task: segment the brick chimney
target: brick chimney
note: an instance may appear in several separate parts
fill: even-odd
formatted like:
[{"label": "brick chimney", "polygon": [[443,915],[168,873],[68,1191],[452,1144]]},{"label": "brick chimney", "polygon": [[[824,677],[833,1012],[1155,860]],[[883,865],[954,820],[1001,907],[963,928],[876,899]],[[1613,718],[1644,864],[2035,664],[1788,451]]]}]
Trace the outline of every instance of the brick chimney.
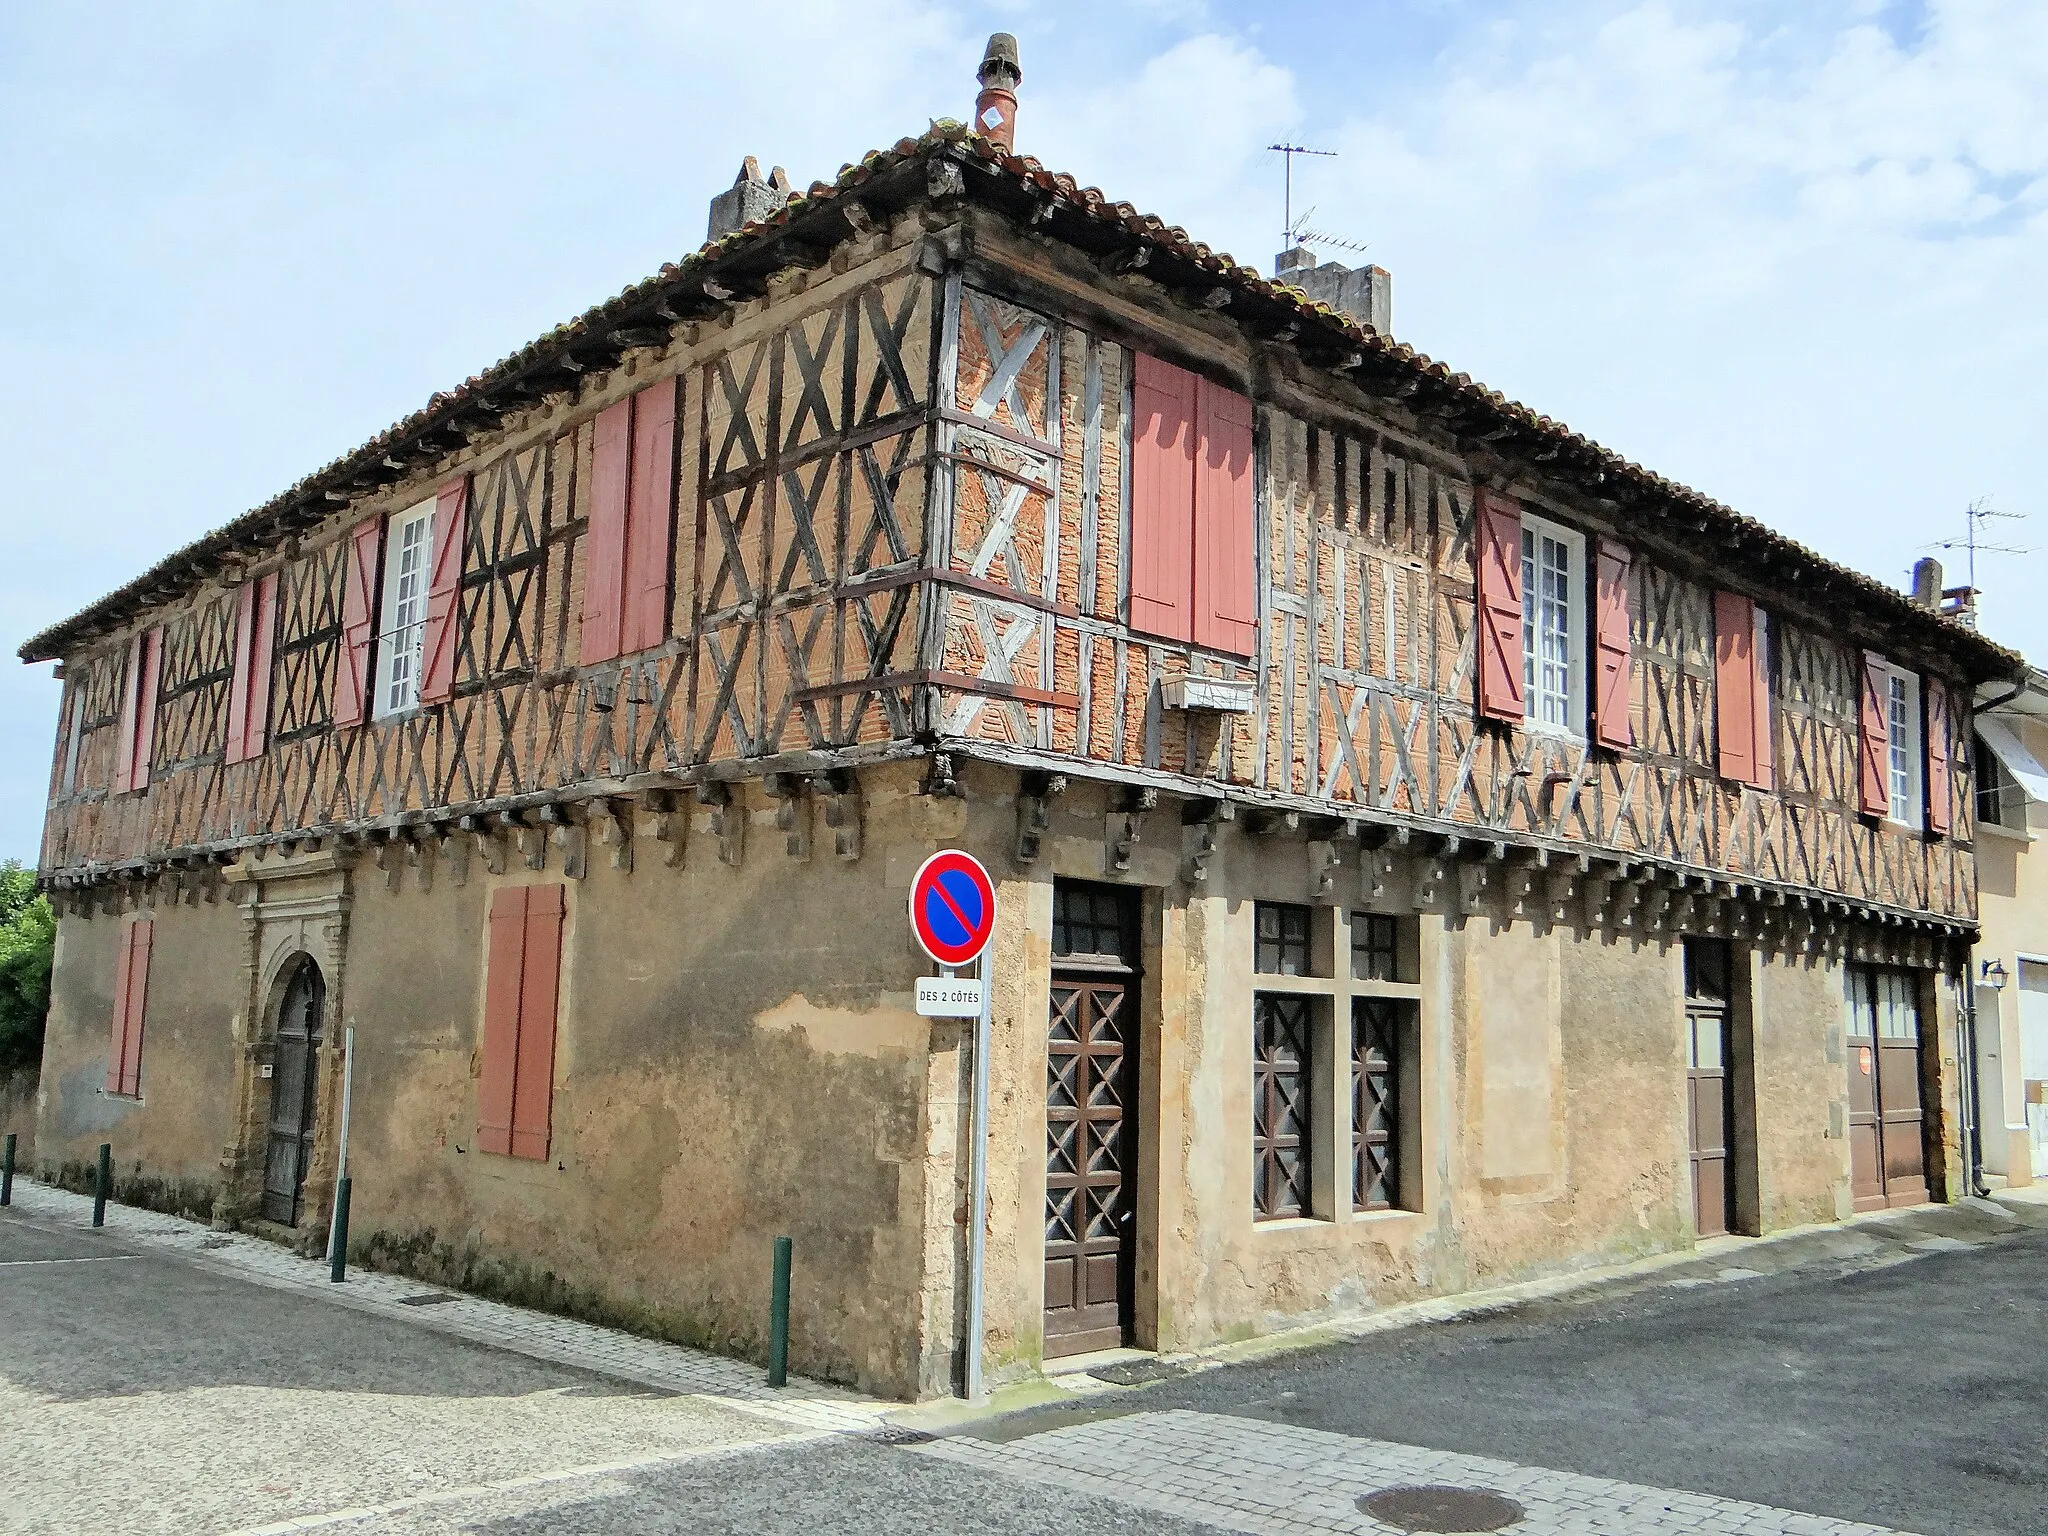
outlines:
[{"label": "brick chimney", "polygon": [[1007,153],[1015,153],[1016,87],[1021,81],[1017,42],[1013,34],[995,33],[988,40],[977,76],[983,88],[975,103],[975,130]]},{"label": "brick chimney", "polygon": [[1303,289],[1312,299],[1329,304],[1380,334],[1391,334],[1391,274],[1374,264],[1354,270],[1334,262],[1318,263],[1315,254],[1303,246],[1294,246],[1275,257],[1275,281]]},{"label": "brick chimney", "polygon": [[777,165],[764,181],[756,158],[750,155],[745,158],[732,188],[710,200],[707,242],[714,242],[750,223],[769,216],[789,200],[792,190],[786,171]]}]

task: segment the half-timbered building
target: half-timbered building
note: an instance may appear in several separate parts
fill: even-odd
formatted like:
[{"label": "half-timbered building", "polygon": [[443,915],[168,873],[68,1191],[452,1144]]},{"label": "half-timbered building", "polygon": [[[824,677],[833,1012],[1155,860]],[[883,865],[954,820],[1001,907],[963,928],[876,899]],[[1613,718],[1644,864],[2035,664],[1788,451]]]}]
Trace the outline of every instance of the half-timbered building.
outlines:
[{"label": "half-timbered building", "polygon": [[702,249],[525,348],[24,646],[64,678],[41,876],[62,914],[35,1155],[57,1177],[111,1141],[122,1190],[319,1244],[333,1190],[343,1031],[353,1029],[354,1257],[743,1354],[762,1348],[770,1239],[795,1238],[794,1367],[905,1397],[950,1391],[962,1372],[970,1029],[916,1014],[907,883],[934,848],[970,849],[997,877],[984,1360],[995,1373],[1114,1344],[1168,1351],[1504,1280],[1959,1193],[1955,1009],[1977,914],[1969,702],[2021,664],[1987,639],[1423,357],[1388,333],[1385,275],[1290,264],[1273,280],[1014,151],[1014,54],[992,49],[974,130],[941,124],[797,193],[745,171]]}]

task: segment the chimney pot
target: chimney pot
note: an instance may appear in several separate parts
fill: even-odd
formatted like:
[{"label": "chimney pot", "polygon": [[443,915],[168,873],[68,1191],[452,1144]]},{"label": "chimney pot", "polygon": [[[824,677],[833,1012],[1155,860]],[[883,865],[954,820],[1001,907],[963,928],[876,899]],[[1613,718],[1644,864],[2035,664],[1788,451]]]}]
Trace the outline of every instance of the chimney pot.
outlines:
[{"label": "chimney pot", "polygon": [[790,199],[791,187],[786,171],[777,165],[764,180],[756,157],[747,155],[732,187],[710,201],[706,243],[714,242],[752,222],[768,217]]},{"label": "chimney pot", "polygon": [[1015,153],[1016,86],[1022,81],[1017,42],[1013,35],[999,32],[989,37],[977,77],[983,88],[975,103],[975,130],[1006,153]]},{"label": "chimney pot", "polygon": [[1941,564],[1935,557],[1921,557],[1914,565],[1912,579],[1912,601],[1918,606],[1932,610],[1940,609],[1943,592],[1943,574]]}]

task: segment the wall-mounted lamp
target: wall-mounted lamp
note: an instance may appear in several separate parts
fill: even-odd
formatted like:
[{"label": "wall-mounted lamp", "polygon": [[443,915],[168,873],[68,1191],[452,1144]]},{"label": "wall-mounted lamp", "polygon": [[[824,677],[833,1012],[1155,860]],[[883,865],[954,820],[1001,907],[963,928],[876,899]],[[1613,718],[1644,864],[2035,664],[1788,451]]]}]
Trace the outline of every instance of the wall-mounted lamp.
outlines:
[{"label": "wall-mounted lamp", "polygon": [[1979,984],[1993,991],[2003,990],[2007,980],[2007,973],[2000,960],[1994,958],[1981,962]]}]

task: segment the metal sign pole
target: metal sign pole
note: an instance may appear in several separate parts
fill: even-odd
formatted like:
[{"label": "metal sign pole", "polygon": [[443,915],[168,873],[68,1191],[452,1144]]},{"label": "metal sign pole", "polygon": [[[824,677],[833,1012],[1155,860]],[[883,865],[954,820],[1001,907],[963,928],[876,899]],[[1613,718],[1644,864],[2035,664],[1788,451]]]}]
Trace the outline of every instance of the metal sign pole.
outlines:
[{"label": "metal sign pole", "polygon": [[982,1363],[984,1327],[984,1289],[987,1205],[987,1152],[989,1105],[989,1058],[992,1029],[992,947],[982,950],[979,967],[982,992],[973,1045],[970,1177],[970,1286],[966,1340],[965,1384],[968,1401],[979,1401],[983,1398]]}]

